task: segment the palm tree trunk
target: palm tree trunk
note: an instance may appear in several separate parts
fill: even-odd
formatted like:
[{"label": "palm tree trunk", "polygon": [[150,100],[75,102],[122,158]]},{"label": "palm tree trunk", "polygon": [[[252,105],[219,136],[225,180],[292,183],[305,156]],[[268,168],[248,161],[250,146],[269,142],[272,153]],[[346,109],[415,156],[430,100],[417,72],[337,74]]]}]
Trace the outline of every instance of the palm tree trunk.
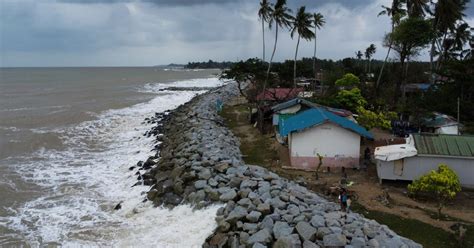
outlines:
[{"label": "palm tree trunk", "polygon": [[298,34],[298,38],[297,43],[295,54],[294,63],[294,88],[296,88],[296,76],[297,60],[297,56],[300,40],[300,34]]},{"label": "palm tree trunk", "polygon": [[[393,41],[393,39],[389,38],[390,39],[389,46],[387,54],[383,63],[380,71],[379,74],[376,84],[376,92],[377,92],[384,69],[386,63],[389,57],[391,49],[392,49]],[[395,24],[392,20],[392,25],[391,32],[393,33],[394,28]]]},{"label": "palm tree trunk", "polygon": [[266,75],[266,78],[264,82],[263,89],[264,95],[265,93],[266,87],[268,80],[271,68],[272,63],[276,49],[277,44],[278,32],[278,25],[275,25],[276,30],[275,31],[275,39],[274,46],[271,58],[270,59]]},{"label": "palm tree trunk", "polygon": [[264,21],[262,17],[262,34],[263,38],[262,36],[263,46],[263,52],[262,61],[265,62],[265,36],[264,25]]},{"label": "palm tree trunk", "polygon": [[435,37],[432,41],[431,45],[430,58],[430,82],[433,83],[434,83],[434,61],[435,45],[435,39],[436,39]]},{"label": "palm tree trunk", "polygon": [[317,28],[315,25],[315,32],[314,30],[315,38],[314,36],[315,41],[314,46],[313,63],[313,73],[315,80],[317,76],[316,73],[316,55],[317,43],[316,38],[317,40],[316,34]]},{"label": "palm tree trunk", "polygon": [[368,64],[369,62],[368,67],[368,72],[370,75],[371,71],[371,58],[369,58],[369,60]]}]

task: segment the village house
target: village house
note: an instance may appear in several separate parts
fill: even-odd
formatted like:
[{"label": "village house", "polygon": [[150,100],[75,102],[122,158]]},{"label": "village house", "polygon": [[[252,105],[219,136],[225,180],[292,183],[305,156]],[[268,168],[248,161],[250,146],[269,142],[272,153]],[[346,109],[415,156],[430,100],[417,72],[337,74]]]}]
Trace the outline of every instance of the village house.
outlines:
[{"label": "village house", "polygon": [[406,140],[406,144],[394,145],[378,147],[375,149],[374,156],[377,162],[377,173],[380,181],[385,180],[406,180],[411,181],[418,178],[432,170],[436,170],[439,164],[445,164],[455,171],[459,178],[460,182],[463,187],[474,188],[474,136],[445,135],[441,134],[412,134]]},{"label": "village house", "polygon": [[439,134],[451,134],[455,135],[459,134],[460,129],[460,125],[461,125],[455,118],[448,115],[436,112],[432,112],[432,117],[428,117],[423,120],[422,126],[422,130],[423,132],[427,132]]},{"label": "village house", "polygon": [[356,122],[351,111],[346,110],[328,107],[317,104],[301,98],[296,98],[276,105],[271,108],[272,112],[273,112],[272,123],[276,130],[276,136],[277,140],[281,143],[286,143],[285,137],[280,137],[278,130],[279,120],[280,118],[285,119],[296,114],[309,109],[314,108],[324,108],[329,111],[337,115],[350,120]]},{"label": "village house", "polygon": [[322,107],[315,107],[297,113],[286,118],[279,118],[279,123],[278,128],[280,137],[287,137],[291,167],[306,170],[316,169],[319,161],[318,154],[322,156],[323,167],[340,167],[355,168],[359,166],[361,136],[373,140],[372,134],[365,129],[354,122],[333,113]]}]

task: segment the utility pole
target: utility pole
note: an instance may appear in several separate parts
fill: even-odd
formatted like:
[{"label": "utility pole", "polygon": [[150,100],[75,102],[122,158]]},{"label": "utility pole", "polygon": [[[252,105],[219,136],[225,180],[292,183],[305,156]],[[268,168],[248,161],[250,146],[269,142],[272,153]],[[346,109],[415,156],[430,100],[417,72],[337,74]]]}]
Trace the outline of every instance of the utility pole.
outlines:
[{"label": "utility pole", "polygon": [[457,134],[460,135],[460,129],[459,131],[460,123],[460,99],[458,96],[457,101],[457,121],[458,123]]}]

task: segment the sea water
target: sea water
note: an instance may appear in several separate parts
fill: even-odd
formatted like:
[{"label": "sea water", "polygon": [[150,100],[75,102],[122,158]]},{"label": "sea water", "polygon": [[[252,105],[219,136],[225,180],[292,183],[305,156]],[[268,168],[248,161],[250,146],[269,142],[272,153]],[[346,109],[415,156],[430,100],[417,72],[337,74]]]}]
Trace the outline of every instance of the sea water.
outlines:
[{"label": "sea water", "polygon": [[[216,78],[217,70],[166,70],[150,67],[138,68],[22,68],[0,69],[0,246],[28,246],[37,247],[47,245],[69,247],[85,246],[148,247],[199,247],[216,226],[214,218],[219,205],[196,211],[186,205],[179,206],[171,210],[154,206],[148,201],[144,202],[149,186],[132,186],[137,182],[136,175],[128,168],[154,154],[155,138],[142,136],[154,124],[147,124],[144,119],[157,113],[173,109],[205,91],[167,91],[166,87],[211,87],[224,83]],[[113,210],[120,202],[122,209]]]}]

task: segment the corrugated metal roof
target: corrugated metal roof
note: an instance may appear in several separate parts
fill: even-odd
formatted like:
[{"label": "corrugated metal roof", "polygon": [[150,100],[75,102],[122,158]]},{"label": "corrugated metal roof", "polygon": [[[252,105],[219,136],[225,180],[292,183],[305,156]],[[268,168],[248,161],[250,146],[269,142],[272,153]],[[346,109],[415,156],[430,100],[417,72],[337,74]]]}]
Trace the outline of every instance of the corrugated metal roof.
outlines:
[{"label": "corrugated metal roof", "polygon": [[294,98],[294,99],[275,105],[272,108],[273,111],[276,112],[286,109],[295,105],[300,104],[305,105],[312,108],[324,108],[329,111],[335,114],[343,117],[352,116],[352,112],[351,112],[347,110],[329,107],[317,104],[304,99],[298,98]]},{"label": "corrugated metal roof", "polygon": [[435,155],[446,156],[453,156],[474,157],[474,136],[460,135],[433,134],[413,134],[414,139],[416,148],[419,154]]},{"label": "corrugated metal roof", "polygon": [[361,126],[345,118],[339,116],[323,108],[312,108],[294,115],[286,119],[280,119],[279,126],[279,131],[281,136],[286,136],[290,133],[296,131],[300,131],[307,128],[325,123],[330,122],[334,123],[342,127],[350,130],[360,135],[368,138],[373,140],[373,135]]}]

